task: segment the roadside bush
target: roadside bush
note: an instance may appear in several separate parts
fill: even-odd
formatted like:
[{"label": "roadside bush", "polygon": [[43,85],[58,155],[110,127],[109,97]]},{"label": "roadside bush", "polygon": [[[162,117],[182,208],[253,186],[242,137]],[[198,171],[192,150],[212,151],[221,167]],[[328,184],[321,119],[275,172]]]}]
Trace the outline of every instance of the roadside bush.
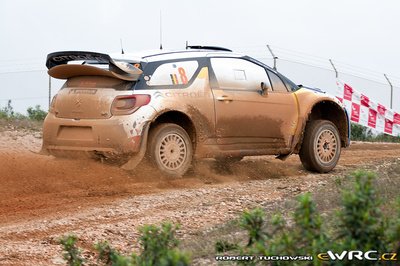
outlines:
[{"label": "roadside bush", "polygon": [[373,136],[373,135],[370,129],[364,126],[358,124],[352,123],[351,124],[351,140],[360,141],[365,141],[372,138]]},{"label": "roadside bush", "polygon": [[[268,221],[263,210],[259,208],[243,212],[238,223],[247,233],[247,239],[234,243],[224,240],[217,241],[215,245],[216,253],[247,256],[312,256],[314,260],[300,261],[268,261],[269,265],[378,265],[381,261],[356,260],[319,260],[316,255],[330,251],[341,255],[343,251],[359,250],[365,252],[372,250],[380,254],[388,252],[400,254],[400,197],[392,210],[396,211],[390,218],[386,217],[380,209],[380,202],[374,188],[374,181],[376,177],[373,173],[362,171],[356,171],[350,176],[354,181],[353,187],[342,190],[342,206],[329,221],[323,221],[309,192],[297,197],[298,204],[291,219],[286,219],[279,215],[273,215]],[[95,245],[98,255],[98,264],[123,266],[136,265],[150,266],[157,265],[165,266],[182,265],[190,265],[190,260],[188,255],[178,249],[179,242],[175,237],[175,233],[178,228],[164,222],[160,227],[150,225],[140,228],[140,242],[141,250],[140,254],[123,255],[118,251],[111,247],[108,242],[100,242]],[[61,239],[60,243],[64,250],[63,256],[69,265],[78,266],[85,264],[75,236],[68,236]],[[251,261],[238,261],[237,264],[254,265],[267,263],[256,259]],[[388,262],[387,265],[395,265]]]},{"label": "roadside bush", "polygon": [[387,228],[386,219],[383,219],[382,214],[379,208],[380,203],[376,195],[373,184],[374,174],[367,172],[358,172],[354,172],[355,182],[354,188],[343,192],[342,201],[343,208],[339,212],[339,229],[337,239],[341,240],[341,246],[349,250],[385,250],[386,246],[386,237],[385,232]]},{"label": "roadside bush", "polygon": [[364,126],[358,124],[352,123],[351,124],[351,140],[356,141],[360,141],[381,142],[391,142],[400,143],[400,138],[398,135],[397,137],[382,133],[375,135],[372,132],[372,130]]},{"label": "roadside bush", "polygon": [[39,121],[43,121],[45,118],[47,114],[47,112],[41,109],[40,105],[36,105],[35,108],[29,107],[27,110],[28,115],[29,119]]},{"label": "roadside bush", "polygon": [[0,119],[7,120],[27,120],[27,119],[35,121],[43,121],[48,113],[46,111],[42,110],[40,105],[36,105],[33,109],[33,107],[29,107],[27,110],[28,117],[20,113],[14,111],[11,100],[8,100],[7,105],[4,107],[0,108]]},{"label": "roadside bush", "polygon": [[8,100],[7,105],[4,107],[0,108],[0,119],[8,119],[14,116],[14,112],[13,108],[11,104],[11,100]]},{"label": "roadside bush", "polygon": [[[137,254],[133,253],[129,256],[122,255],[121,253],[110,246],[107,241],[98,243],[94,246],[98,253],[98,261],[99,265],[103,265],[128,266],[132,265],[143,266],[170,266],[174,265],[179,266],[183,266],[190,265],[190,260],[188,255],[177,249],[179,242],[175,237],[175,234],[177,227],[173,227],[170,223],[164,223],[159,227],[150,224],[139,229],[141,234],[140,239],[141,253]],[[64,249],[64,258],[70,266],[77,266],[84,265],[84,260],[79,249],[76,245],[76,237],[72,236],[68,236],[61,239],[60,243]]]},{"label": "roadside bush", "polygon": [[[269,223],[266,222],[264,212],[260,209],[251,210],[242,214],[240,226],[247,231],[248,238],[247,243],[230,243],[226,241],[217,241],[216,246],[216,251],[221,253],[232,252],[232,254],[251,255],[278,256],[282,255],[291,256],[302,255],[313,256],[315,260],[306,262],[294,261],[289,262],[281,261],[271,261],[269,265],[354,265],[355,261],[322,261],[317,258],[317,254],[330,250],[339,254],[344,251],[355,250],[365,251],[374,250],[381,252],[395,252],[399,255],[400,247],[400,198],[397,207],[397,216],[389,219],[383,215],[379,208],[380,202],[374,189],[374,184],[375,175],[369,172],[358,171],[352,174],[354,185],[351,189],[344,190],[342,194],[342,207],[336,214],[336,220],[323,222],[309,193],[302,195],[298,197],[298,205],[293,215],[293,221],[290,223],[278,215],[273,216]],[[238,264],[256,265],[266,263],[261,261],[254,260],[249,262],[238,262]],[[356,261],[357,265],[374,265],[373,261]]]},{"label": "roadside bush", "polygon": [[68,236],[64,237],[60,240],[60,243],[63,247],[64,252],[63,253],[63,258],[67,261],[68,265],[73,266],[78,266],[83,265],[84,259],[82,258],[80,249],[76,247],[77,237],[73,235]]}]

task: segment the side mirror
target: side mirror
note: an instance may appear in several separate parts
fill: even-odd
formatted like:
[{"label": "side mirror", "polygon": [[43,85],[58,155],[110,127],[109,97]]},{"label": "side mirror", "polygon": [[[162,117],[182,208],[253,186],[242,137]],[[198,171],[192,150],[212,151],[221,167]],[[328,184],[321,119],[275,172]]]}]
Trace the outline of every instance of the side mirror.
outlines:
[{"label": "side mirror", "polygon": [[260,86],[261,88],[260,93],[262,96],[267,95],[268,95],[268,87],[265,82],[261,82],[261,86]]}]

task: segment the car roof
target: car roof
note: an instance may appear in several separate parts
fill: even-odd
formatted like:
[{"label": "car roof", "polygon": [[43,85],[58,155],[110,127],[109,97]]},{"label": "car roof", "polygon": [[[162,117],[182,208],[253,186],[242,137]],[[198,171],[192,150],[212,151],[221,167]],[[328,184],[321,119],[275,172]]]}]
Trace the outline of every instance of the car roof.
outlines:
[{"label": "car roof", "polygon": [[147,50],[134,53],[115,53],[110,55],[113,59],[118,60],[129,62],[153,62],[169,60],[178,59],[192,58],[211,57],[223,57],[240,58],[244,58],[267,68],[274,73],[278,73],[277,71],[266,64],[254,58],[244,54],[233,52],[225,48],[215,47],[218,49],[205,49],[207,48],[199,49],[171,50]]},{"label": "car roof", "polygon": [[244,57],[245,55],[237,53],[226,51],[220,51],[209,49],[190,49],[188,50],[150,50],[138,52],[137,53],[111,54],[111,57],[116,60],[122,60],[143,61],[150,62],[167,60],[176,59],[180,59],[200,57],[225,57],[223,56],[230,57]]}]

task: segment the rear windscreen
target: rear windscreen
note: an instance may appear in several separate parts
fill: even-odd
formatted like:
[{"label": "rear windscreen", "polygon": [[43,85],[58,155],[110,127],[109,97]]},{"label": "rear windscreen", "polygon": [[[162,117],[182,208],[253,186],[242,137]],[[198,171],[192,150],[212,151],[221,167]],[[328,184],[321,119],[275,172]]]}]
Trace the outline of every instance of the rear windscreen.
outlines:
[{"label": "rear windscreen", "polygon": [[117,90],[132,90],[136,82],[130,81],[126,81],[114,78],[101,76],[82,76],[80,77],[73,77],[68,79],[63,86],[63,88],[111,88]]}]

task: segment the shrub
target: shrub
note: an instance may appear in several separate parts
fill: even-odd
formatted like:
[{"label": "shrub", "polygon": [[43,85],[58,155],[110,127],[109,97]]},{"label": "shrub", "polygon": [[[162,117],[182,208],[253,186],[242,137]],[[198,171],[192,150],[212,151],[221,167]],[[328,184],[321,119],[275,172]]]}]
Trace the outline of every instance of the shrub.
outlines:
[{"label": "shrub", "polygon": [[[372,172],[357,171],[351,175],[355,180],[353,188],[344,190],[342,194],[342,208],[337,213],[336,217],[338,222],[330,222],[324,224],[309,193],[302,195],[298,197],[298,205],[293,215],[293,224],[289,225],[280,215],[274,215],[268,225],[266,221],[264,212],[259,209],[247,211],[241,215],[241,227],[247,231],[248,239],[247,244],[231,243],[224,241],[217,242],[216,250],[220,252],[228,252],[234,250],[242,255],[263,255],[267,256],[288,255],[304,255],[313,256],[314,260],[306,263],[316,265],[354,265],[354,261],[319,261],[315,255],[330,250],[340,253],[345,250],[359,250],[364,251],[375,250],[379,252],[400,252],[400,198],[397,207],[397,216],[390,220],[383,215],[379,208],[380,203],[375,192],[373,182],[376,177]],[[271,261],[269,265],[307,265],[302,262]],[[250,262],[237,262],[241,264],[248,264],[253,265],[264,262],[255,260]],[[369,261],[357,261],[357,265],[374,265]],[[338,225],[335,231],[327,225]]]},{"label": "shrub", "polygon": [[372,134],[371,130],[364,126],[358,124],[352,123],[351,124],[351,140],[364,141],[365,141],[368,139],[372,138]]},{"label": "shrub", "polygon": [[60,240],[60,243],[63,247],[64,252],[63,254],[63,258],[67,261],[68,265],[73,266],[79,266],[83,265],[84,261],[82,257],[81,256],[81,251],[76,247],[77,237],[73,235],[68,236],[64,237]]},{"label": "shrub", "polygon": [[355,184],[352,190],[343,191],[342,201],[343,209],[341,209],[338,215],[340,221],[338,238],[341,242],[342,249],[353,250],[385,250],[385,230],[387,226],[385,223],[385,219],[382,219],[382,214],[379,208],[380,203],[376,195],[372,182],[375,177],[373,173],[358,171],[352,174],[355,179]]},{"label": "shrub", "polygon": [[0,108],[0,119],[9,120],[25,120],[28,118],[29,120],[38,121],[42,121],[46,118],[47,112],[41,109],[40,105],[36,105],[33,109],[33,107],[28,107],[27,111],[28,115],[28,117],[20,113],[14,111],[11,100],[8,100],[7,105],[4,107]]},{"label": "shrub", "polygon": [[27,110],[28,115],[29,119],[37,121],[43,121],[45,118],[47,114],[47,112],[41,109],[40,105],[36,105],[35,108],[29,107]]},{"label": "shrub", "polygon": [[382,133],[375,135],[372,132],[372,130],[364,126],[358,124],[352,123],[351,124],[351,140],[357,141],[361,141],[382,142],[400,142],[400,136],[393,136],[386,134]]},{"label": "shrub", "polygon": [[0,108],[0,118],[3,119],[8,119],[13,117],[14,116],[14,112],[13,108],[11,104],[11,100],[8,100],[7,105],[7,106]]},{"label": "shrub", "polygon": [[[293,214],[293,220],[289,222],[279,215],[273,215],[268,224],[263,210],[258,208],[244,212],[240,219],[240,225],[247,233],[247,240],[236,243],[231,243],[224,240],[216,242],[215,247],[217,253],[228,253],[244,255],[254,255],[277,256],[281,255],[292,256],[300,255],[313,256],[314,260],[305,262],[297,261],[270,261],[268,265],[355,265],[375,265],[370,261],[322,261],[317,258],[317,254],[330,250],[338,253],[351,250],[359,250],[364,251],[375,250],[379,252],[396,252],[400,255],[400,198],[396,208],[397,214],[389,220],[379,209],[380,203],[374,188],[374,181],[376,177],[372,172],[356,171],[351,175],[354,180],[353,187],[342,192],[342,207],[336,214],[336,221],[329,221],[324,223],[309,192],[297,197],[298,204]],[[190,264],[189,256],[178,249],[178,240],[174,237],[177,228],[168,223],[164,223],[159,227],[152,225],[145,226],[140,229],[140,237],[141,253],[124,256],[114,249],[106,242],[101,242],[95,245],[98,255],[98,263],[105,265],[116,265],[120,266],[139,265],[148,266],[159,265],[163,266],[172,265],[184,266]],[[77,238],[73,236],[63,238],[60,243],[64,246],[64,259],[71,265],[77,266],[85,264],[80,251],[76,246]],[[265,261],[254,260],[237,262],[241,264],[254,265],[259,263],[265,265]]]},{"label": "shrub", "polygon": [[[98,243],[94,246],[98,253],[98,262],[104,265],[127,266],[135,265],[142,266],[170,266],[174,265],[179,266],[183,266],[190,265],[189,256],[183,252],[177,249],[179,242],[175,237],[175,234],[177,227],[173,227],[170,223],[163,223],[160,227],[149,225],[145,226],[140,229],[140,244],[142,249],[139,255],[133,253],[129,256],[125,256],[110,246],[107,241]],[[61,243],[64,247],[65,252],[64,259],[72,266],[83,265],[84,261],[81,257],[79,249],[76,246],[76,237],[72,236],[62,238]]]}]

